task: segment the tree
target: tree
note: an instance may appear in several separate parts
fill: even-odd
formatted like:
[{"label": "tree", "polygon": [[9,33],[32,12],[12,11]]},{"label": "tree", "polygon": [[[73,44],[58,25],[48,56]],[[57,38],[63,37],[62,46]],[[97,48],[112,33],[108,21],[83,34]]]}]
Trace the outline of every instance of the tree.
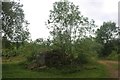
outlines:
[{"label": "tree", "polygon": [[49,18],[47,24],[48,29],[52,30],[50,32],[50,33],[53,37],[53,39],[54,45],[58,46],[56,47],[62,49],[62,51],[66,52],[64,53],[70,53],[71,55],[72,51],[72,44],[75,40],[80,38],[86,34],[86,31],[90,31],[91,30],[91,26],[94,26],[94,22],[93,20],[89,22],[88,18],[87,17],[83,17],[83,14],[82,16],[79,10],[79,7],[73,4],[73,3],[66,0],[58,2],[55,2],[53,5],[53,10],[50,10],[50,13]]},{"label": "tree", "polygon": [[27,27],[29,23],[24,18],[24,12],[22,8],[23,6],[23,5],[19,3],[21,2],[16,2],[12,1],[10,2],[2,2],[2,29],[3,37],[12,42],[16,42],[17,45],[16,46],[18,49],[18,42],[22,42],[28,39],[29,38],[29,34],[30,34]]},{"label": "tree", "polygon": [[43,44],[43,38],[39,38],[35,40],[35,43],[39,44]]},{"label": "tree", "polygon": [[112,40],[113,41],[114,41],[117,35],[117,28],[115,22],[104,22],[102,26],[101,25],[100,30],[99,28],[96,32],[97,36],[96,37],[97,42],[101,43],[104,47],[102,51],[102,55],[101,53],[102,56],[106,56],[110,54],[112,52],[113,48]]},{"label": "tree", "polygon": [[115,38],[116,34],[115,34],[117,29],[116,28],[116,24],[113,22],[104,22],[102,26],[101,25],[100,29],[98,29],[96,33],[97,34],[97,38],[96,36],[98,42],[102,43],[103,44],[107,43],[111,40]]}]

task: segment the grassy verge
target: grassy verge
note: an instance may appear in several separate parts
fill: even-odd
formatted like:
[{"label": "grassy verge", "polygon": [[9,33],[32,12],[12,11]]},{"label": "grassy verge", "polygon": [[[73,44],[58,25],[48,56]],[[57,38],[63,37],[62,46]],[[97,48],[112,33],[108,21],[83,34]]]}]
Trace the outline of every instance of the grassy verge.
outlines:
[{"label": "grassy verge", "polygon": [[[52,69],[38,71],[28,70],[24,68],[24,66],[19,63],[15,63],[16,62],[12,63],[3,63],[3,72],[2,74],[3,78],[99,78],[110,77],[106,74],[108,74],[106,70],[105,66],[102,65],[97,63],[93,64],[85,64],[87,65],[84,65],[88,67],[83,67],[85,68],[81,70],[73,73],[61,73],[60,70],[52,68]],[[63,68],[62,70],[64,70]]]}]

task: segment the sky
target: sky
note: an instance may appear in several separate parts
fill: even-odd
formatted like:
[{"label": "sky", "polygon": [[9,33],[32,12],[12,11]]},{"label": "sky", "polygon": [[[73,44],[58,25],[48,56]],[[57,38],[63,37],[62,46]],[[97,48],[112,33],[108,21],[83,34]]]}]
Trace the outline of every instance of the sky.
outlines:
[{"label": "sky", "polygon": [[[31,34],[32,41],[33,40],[34,40],[38,38],[48,38],[49,35],[50,37],[49,31],[46,26],[45,23],[49,18],[49,16],[50,12],[48,11],[52,10],[53,4],[54,2],[59,1],[61,0],[21,0],[22,5],[23,3],[23,8],[25,15],[25,19],[31,24],[28,27]],[[81,14],[90,19],[91,19],[95,20],[95,24],[99,26],[102,25],[103,22],[109,21],[113,21],[117,23],[118,25],[118,3],[120,0],[69,0],[69,1],[74,3],[74,4],[79,6],[79,10],[81,13]]]}]

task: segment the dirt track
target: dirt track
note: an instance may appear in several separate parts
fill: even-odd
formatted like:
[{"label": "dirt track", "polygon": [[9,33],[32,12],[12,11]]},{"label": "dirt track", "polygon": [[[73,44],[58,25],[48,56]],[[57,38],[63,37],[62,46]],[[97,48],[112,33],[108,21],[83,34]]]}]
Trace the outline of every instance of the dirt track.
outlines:
[{"label": "dirt track", "polygon": [[[118,61],[114,61],[106,60],[102,60],[98,61],[98,62],[106,66],[110,75],[111,78],[118,78]],[[114,67],[114,65],[117,65],[117,68]]]}]

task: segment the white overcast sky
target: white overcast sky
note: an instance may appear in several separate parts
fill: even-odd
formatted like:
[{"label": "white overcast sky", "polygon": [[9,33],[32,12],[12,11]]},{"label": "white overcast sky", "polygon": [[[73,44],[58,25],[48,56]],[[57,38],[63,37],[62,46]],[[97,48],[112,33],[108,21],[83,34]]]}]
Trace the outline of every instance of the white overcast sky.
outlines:
[{"label": "white overcast sky", "polygon": [[[48,38],[49,34],[49,32],[45,25],[45,21],[47,21],[49,14],[49,10],[51,10],[53,6],[53,3],[57,1],[61,1],[59,0],[21,0],[21,2],[23,5],[23,7],[25,15],[26,20],[28,20],[30,24],[28,27],[29,27],[29,32],[30,30],[32,40],[34,40],[38,38]],[[75,3],[73,4],[78,5],[81,12],[83,16],[90,18],[88,19],[93,19],[95,20],[95,24],[99,25],[97,26],[103,25],[101,24],[105,21],[110,21],[110,20],[115,22],[118,23],[118,3],[120,0],[70,0],[68,1]]]}]

